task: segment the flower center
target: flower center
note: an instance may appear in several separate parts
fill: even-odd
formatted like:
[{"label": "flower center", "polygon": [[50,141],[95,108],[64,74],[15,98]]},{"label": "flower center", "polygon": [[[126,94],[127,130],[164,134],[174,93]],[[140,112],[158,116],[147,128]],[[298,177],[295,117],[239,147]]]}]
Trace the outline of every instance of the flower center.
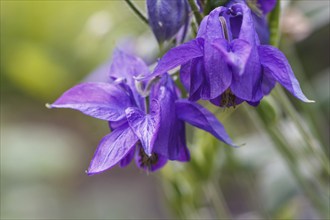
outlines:
[{"label": "flower center", "polygon": [[236,105],[236,96],[232,93],[230,89],[227,89],[220,97],[221,101],[220,102],[220,107],[229,107],[233,106],[235,109]]},{"label": "flower center", "polygon": [[148,168],[149,171],[151,167],[151,166],[156,164],[157,163],[159,158],[157,154],[156,153],[152,153],[151,157],[150,155],[149,157],[144,151],[142,147],[140,147],[139,153],[140,159],[139,161],[142,166]]}]

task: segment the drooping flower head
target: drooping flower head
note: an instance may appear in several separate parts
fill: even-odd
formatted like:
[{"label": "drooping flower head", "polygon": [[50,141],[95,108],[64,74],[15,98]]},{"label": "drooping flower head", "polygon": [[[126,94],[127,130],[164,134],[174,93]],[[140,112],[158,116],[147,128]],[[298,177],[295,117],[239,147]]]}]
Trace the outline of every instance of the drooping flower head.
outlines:
[{"label": "drooping flower head", "polygon": [[236,105],[244,101],[252,105],[257,105],[264,96],[270,93],[277,81],[283,86],[293,95],[299,99],[306,102],[311,102],[304,95],[301,90],[300,86],[286,58],[281,51],[274,47],[260,44],[259,38],[256,32],[251,12],[245,2],[233,4],[229,7],[219,7],[215,9],[207,16],[203,20],[200,26],[196,39],[174,48],[170,50],[163,56],[152,74],[141,78],[150,78],[164,73],[172,69],[177,66],[181,65],[180,77],[182,82],[189,92],[189,100],[194,101],[201,99],[210,100],[213,104],[224,107]]},{"label": "drooping flower head", "polygon": [[140,91],[146,88],[146,82],[141,83],[141,88],[137,89],[134,77],[142,73],[148,74],[148,66],[140,59],[117,50],[114,55],[109,75],[110,79],[108,83],[98,82],[82,83],[68,90],[49,107],[54,108],[71,108],[93,117],[108,121],[112,132],[102,139],[95,153],[87,172],[90,175],[102,172],[118,164],[122,167],[128,165],[134,157],[137,165],[143,169],[154,171],[165,165],[168,160],[186,161],[190,159],[189,151],[186,145],[184,121],[213,134],[218,139],[230,145],[234,146],[220,122],[207,110],[195,103],[180,99],[180,95],[172,79],[165,73],[158,81],[152,84],[149,98],[146,98],[145,93]]},{"label": "drooping flower head", "polygon": [[173,1],[163,0],[146,0],[149,20],[149,24],[155,36],[159,43],[163,43],[166,39],[167,40],[171,39],[183,26],[187,27],[189,18],[189,8],[187,0],[177,0]]}]

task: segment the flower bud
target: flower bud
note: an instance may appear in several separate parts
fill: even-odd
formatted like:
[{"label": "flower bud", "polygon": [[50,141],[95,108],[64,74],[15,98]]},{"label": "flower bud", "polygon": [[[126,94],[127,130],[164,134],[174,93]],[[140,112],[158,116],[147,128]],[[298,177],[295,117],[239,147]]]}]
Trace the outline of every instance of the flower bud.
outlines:
[{"label": "flower bud", "polygon": [[177,0],[173,1],[165,0],[147,0],[147,7],[149,19],[149,24],[158,42],[161,43],[173,37],[179,30],[184,24],[188,22],[189,7],[186,0]]}]

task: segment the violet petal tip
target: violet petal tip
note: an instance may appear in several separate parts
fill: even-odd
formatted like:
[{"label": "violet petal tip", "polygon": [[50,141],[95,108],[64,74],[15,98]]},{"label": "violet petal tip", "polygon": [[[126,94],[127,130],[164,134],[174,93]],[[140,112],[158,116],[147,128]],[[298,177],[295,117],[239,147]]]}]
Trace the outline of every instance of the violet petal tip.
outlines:
[{"label": "violet petal tip", "polygon": [[51,109],[52,109],[52,105],[48,103],[46,103],[45,106],[46,108]]}]

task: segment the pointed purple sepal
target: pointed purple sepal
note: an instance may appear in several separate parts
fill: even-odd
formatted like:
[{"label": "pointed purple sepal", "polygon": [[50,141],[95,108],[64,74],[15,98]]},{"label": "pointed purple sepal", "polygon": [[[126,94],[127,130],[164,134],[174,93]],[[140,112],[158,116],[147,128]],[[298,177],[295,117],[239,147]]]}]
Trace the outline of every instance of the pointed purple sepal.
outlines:
[{"label": "pointed purple sepal", "polygon": [[223,126],[212,113],[207,110],[198,104],[187,100],[177,100],[176,103],[176,112],[179,118],[180,119],[185,121],[189,123],[194,126],[204,130],[210,133],[218,139],[231,146],[236,147],[226,132]]},{"label": "pointed purple sepal", "polygon": [[203,56],[203,51],[201,47],[202,39],[196,39],[198,40],[193,40],[183,44],[168,51],[161,59],[155,69],[154,72],[149,75],[142,76],[136,77],[139,79],[144,79],[148,78],[149,79],[151,78],[165,73],[176,67],[186,63],[190,60],[194,58]]},{"label": "pointed purple sepal", "polygon": [[117,86],[112,84],[106,83],[84,83],[77,85],[67,91],[50,106],[50,108],[69,108],[73,109],[78,110],[85,114],[96,118],[105,120],[110,121],[117,121],[125,117],[125,110],[127,107],[134,106],[130,98],[124,90]]},{"label": "pointed purple sepal", "polygon": [[161,118],[160,125],[157,138],[155,142],[154,152],[164,156],[170,160],[187,161],[190,159],[189,151],[186,145],[185,131],[185,127],[184,122],[178,119],[176,114],[175,107],[175,102],[178,98],[176,88],[174,82],[168,74],[164,74],[159,82],[153,89],[150,94],[150,98],[157,99],[160,104],[161,113]]},{"label": "pointed purple sepal", "polygon": [[301,89],[300,85],[294,74],[290,65],[284,54],[280,50],[276,48],[271,46],[262,45],[257,49],[259,49],[260,61],[265,70],[264,73],[267,74],[271,74],[271,77],[275,79],[278,82],[294,96],[299,99],[305,102],[314,102],[313,100],[309,100],[303,93]]},{"label": "pointed purple sepal", "polygon": [[138,140],[138,138],[127,124],[124,124],[103,138],[100,143],[95,153],[87,172],[88,175],[93,175],[104,171],[112,167],[125,157],[135,145]]}]

